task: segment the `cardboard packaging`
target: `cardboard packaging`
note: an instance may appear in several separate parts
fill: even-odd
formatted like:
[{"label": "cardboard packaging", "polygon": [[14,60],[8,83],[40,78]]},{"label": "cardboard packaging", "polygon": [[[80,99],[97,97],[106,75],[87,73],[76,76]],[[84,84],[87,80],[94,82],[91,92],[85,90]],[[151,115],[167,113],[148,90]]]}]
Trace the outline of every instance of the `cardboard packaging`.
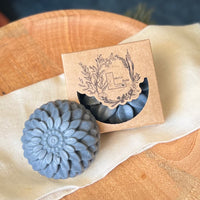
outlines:
[{"label": "cardboard packaging", "polygon": [[131,119],[125,122],[112,124],[110,123],[101,122],[97,120],[101,133],[133,128],[163,123],[164,119],[160,100],[152,54],[151,48],[149,39],[140,41],[101,48],[66,54],[62,54],[63,65],[66,81],[67,95],[69,100],[79,102],[80,96],[79,94],[84,94],[90,97],[94,97],[104,105],[111,109],[117,109],[131,101],[138,98],[141,92],[140,84],[146,78],[148,82],[148,97],[146,103],[141,111]]}]

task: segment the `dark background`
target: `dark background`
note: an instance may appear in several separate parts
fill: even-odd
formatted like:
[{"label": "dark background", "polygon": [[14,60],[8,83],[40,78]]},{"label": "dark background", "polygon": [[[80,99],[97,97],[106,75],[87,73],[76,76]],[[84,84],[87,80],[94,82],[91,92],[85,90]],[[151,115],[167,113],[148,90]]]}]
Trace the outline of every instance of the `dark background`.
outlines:
[{"label": "dark background", "polygon": [[128,15],[138,19],[142,20],[140,15],[139,17],[134,15],[138,8],[137,6],[142,3],[142,9],[144,13],[148,13],[146,17],[147,19],[146,23],[154,24],[167,25],[165,24],[173,25],[192,24],[190,23],[200,22],[200,0],[0,0],[0,11],[4,13],[11,21],[15,20],[31,15],[47,11],[65,9],[92,9],[99,10],[108,11],[124,15]]}]

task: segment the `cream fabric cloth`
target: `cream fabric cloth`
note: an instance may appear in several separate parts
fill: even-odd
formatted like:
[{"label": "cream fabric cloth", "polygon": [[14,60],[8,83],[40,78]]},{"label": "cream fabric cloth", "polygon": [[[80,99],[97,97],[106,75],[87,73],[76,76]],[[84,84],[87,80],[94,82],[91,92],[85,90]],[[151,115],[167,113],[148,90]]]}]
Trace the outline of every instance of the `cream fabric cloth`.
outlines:
[{"label": "cream fabric cloth", "polygon": [[23,156],[22,144],[20,140],[24,123],[35,108],[51,100],[62,99],[66,98],[65,80],[63,75],[52,78],[13,92],[0,98],[0,200],[15,199],[26,200],[37,199],[58,199],[76,190],[81,187],[91,184],[107,175],[112,169],[132,155],[139,153],[151,147],[157,143],[171,141],[184,136],[199,128],[200,128],[200,24],[191,25],[182,27],[160,26],[149,26],[136,35],[122,42],[129,42],[149,38],[151,42],[158,81],[162,104],[166,121],[164,124],[130,130],[116,132],[103,134],[101,138],[101,148],[93,164],[82,174],[72,179],[60,180],[54,180],[44,177],[33,171],[31,167]]}]

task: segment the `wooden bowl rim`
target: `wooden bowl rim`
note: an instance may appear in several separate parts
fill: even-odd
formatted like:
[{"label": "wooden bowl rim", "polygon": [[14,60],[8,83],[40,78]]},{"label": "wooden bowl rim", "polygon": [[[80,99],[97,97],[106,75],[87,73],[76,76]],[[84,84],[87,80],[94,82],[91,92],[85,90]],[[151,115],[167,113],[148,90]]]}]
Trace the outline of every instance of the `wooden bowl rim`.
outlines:
[{"label": "wooden bowl rim", "polygon": [[29,21],[34,22],[40,20],[45,20],[48,15],[48,18],[64,17],[69,16],[67,17],[74,16],[79,16],[77,15],[84,16],[97,16],[101,17],[106,18],[117,21],[123,21],[123,23],[133,24],[135,27],[136,28],[140,29],[140,30],[147,26],[146,24],[135,19],[125,16],[111,12],[104,11],[98,10],[80,9],[64,9],[66,10],[61,10],[49,11],[36,14],[25,17],[22,18],[12,22],[0,28],[0,30],[1,30],[10,25],[16,23],[21,23]]}]

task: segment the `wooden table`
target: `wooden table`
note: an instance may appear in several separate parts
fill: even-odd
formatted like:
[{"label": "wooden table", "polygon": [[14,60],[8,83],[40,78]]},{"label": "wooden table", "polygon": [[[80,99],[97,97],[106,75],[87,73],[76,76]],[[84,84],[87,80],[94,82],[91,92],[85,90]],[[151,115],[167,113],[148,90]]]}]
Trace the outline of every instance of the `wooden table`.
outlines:
[{"label": "wooden table", "polygon": [[[63,72],[61,58],[60,54],[70,52],[106,46],[113,45],[134,34],[143,29],[147,25],[132,19],[118,15],[104,12],[87,10],[67,10],[63,11],[49,12],[29,17],[9,24],[0,29],[0,95],[4,95],[12,91],[59,74]],[[63,200],[71,200],[75,199],[84,200],[127,199],[140,200],[166,200],[170,199],[185,200],[193,200],[200,199],[200,141],[199,130],[187,136],[174,142],[164,144],[160,144],[138,155],[133,156],[118,166],[113,170],[104,178],[92,185],[79,190],[63,198]]]}]

